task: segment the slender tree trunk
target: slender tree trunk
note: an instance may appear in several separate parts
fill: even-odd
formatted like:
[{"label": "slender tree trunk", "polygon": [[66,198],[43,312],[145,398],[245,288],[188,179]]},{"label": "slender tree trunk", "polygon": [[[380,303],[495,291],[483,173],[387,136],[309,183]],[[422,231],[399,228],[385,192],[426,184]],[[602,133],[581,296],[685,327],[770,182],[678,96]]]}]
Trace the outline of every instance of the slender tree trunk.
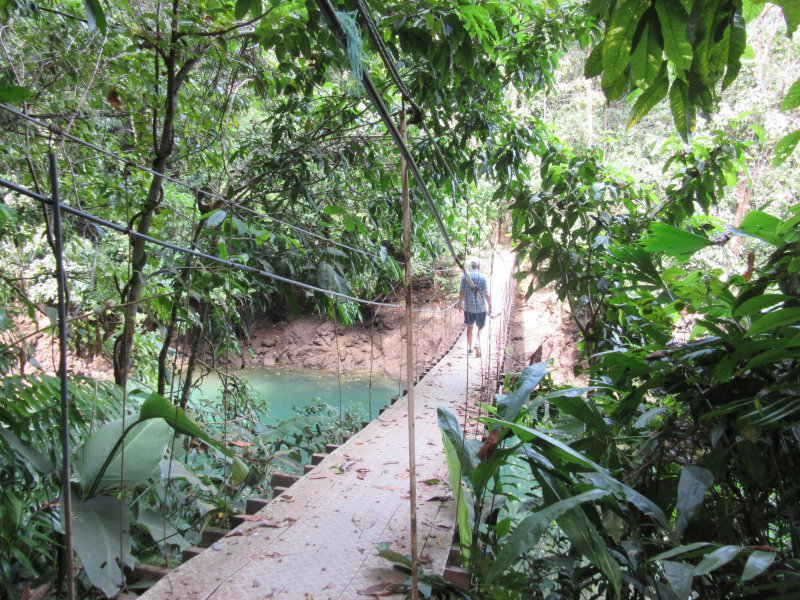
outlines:
[{"label": "slender tree trunk", "polygon": [[[138,224],[135,231],[145,235],[149,234],[154,212],[163,198],[163,173],[174,148],[174,125],[177,114],[178,98],[180,88],[201,54],[206,50],[207,46],[196,48],[190,53],[191,57],[179,69],[177,65],[179,39],[178,30],[178,0],[174,0],[172,10],[172,32],[169,49],[164,61],[165,74],[167,78],[164,117],[152,167],[157,174],[153,176],[144,205],[138,215]],[[143,239],[136,237],[131,242],[131,276],[123,291],[123,301],[126,305],[123,330],[115,342],[114,353],[114,377],[117,384],[124,385],[129,376],[136,320],[140,307],[143,285],[143,271],[148,258],[146,243]]]}]

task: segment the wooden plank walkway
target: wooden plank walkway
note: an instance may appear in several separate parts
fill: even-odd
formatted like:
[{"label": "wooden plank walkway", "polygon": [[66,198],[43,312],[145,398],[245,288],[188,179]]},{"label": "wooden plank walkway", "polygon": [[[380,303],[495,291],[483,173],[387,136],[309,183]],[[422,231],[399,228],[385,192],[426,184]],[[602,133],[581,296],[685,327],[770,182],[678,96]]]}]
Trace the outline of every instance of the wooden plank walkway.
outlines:
[{"label": "wooden plank walkway", "polygon": [[[386,541],[403,554],[410,554],[407,408],[405,396],[254,516],[259,520],[247,521],[205,551],[168,574],[141,597],[149,600],[339,600],[369,597],[390,583],[402,583],[406,577],[377,555],[375,546]],[[467,354],[464,332],[452,350],[414,387],[417,466],[419,549],[423,569],[443,573],[454,535],[455,513],[437,418],[437,407],[446,406],[463,418],[467,383],[473,391],[481,385],[481,366],[496,365],[502,319],[484,329],[483,358]],[[504,253],[495,259],[491,283],[494,309],[504,306],[511,269],[511,257]]]}]

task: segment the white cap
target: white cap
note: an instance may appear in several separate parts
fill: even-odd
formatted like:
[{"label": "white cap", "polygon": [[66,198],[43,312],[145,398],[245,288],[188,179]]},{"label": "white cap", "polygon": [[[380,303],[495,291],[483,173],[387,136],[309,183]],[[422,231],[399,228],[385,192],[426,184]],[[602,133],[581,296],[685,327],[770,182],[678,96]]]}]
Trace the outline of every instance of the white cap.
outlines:
[{"label": "white cap", "polygon": [[473,257],[469,259],[469,264],[471,268],[479,268],[480,266],[480,261],[477,257]]}]

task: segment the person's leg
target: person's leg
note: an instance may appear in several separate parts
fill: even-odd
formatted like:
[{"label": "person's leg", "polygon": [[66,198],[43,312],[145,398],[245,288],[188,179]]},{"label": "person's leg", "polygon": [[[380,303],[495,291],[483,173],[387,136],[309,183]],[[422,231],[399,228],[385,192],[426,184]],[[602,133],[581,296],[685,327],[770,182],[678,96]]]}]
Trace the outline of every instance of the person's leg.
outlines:
[{"label": "person's leg", "polygon": [[472,353],[472,347],[473,327],[476,322],[476,313],[464,312],[464,320],[467,330],[467,336],[466,334],[468,349],[468,354]]},{"label": "person's leg", "polygon": [[[481,348],[480,344],[481,336],[481,331],[485,325],[486,319],[486,313],[480,313],[476,315],[476,323],[477,327],[476,342],[474,348],[477,357],[481,357]],[[468,347],[473,348],[471,341]]]}]

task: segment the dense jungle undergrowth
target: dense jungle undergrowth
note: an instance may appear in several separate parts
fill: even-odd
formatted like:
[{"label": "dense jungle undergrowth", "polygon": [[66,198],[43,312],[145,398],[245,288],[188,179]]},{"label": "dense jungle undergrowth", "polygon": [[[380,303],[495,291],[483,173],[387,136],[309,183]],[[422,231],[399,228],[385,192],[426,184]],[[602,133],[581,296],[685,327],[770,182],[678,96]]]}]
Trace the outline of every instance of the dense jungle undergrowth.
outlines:
[{"label": "dense jungle undergrowth", "polygon": [[[199,530],[238,510],[246,494],[263,492],[269,469],[292,464],[353,424],[314,408],[278,429],[262,430],[249,417],[261,409],[242,383],[231,376],[220,407],[192,406],[189,392],[206,367],[203,346],[217,359],[243,351],[248,325],[268,312],[317,313],[345,325],[371,320],[374,310],[354,299],[385,302],[403,276],[398,149],[359,84],[360,72],[370,73],[394,120],[408,114],[408,145],[430,193],[430,205],[419,181],[412,181],[414,275],[423,276],[459,257],[485,249],[496,221],[509,222],[524,293],[548,285],[563,302],[580,334],[582,388],[553,384],[546,356],[508,379],[486,419],[488,441],[466,440],[452,414],[439,414],[471,588],[459,591],[424,573],[425,591],[442,598],[641,599],[796,598],[800,592],[800,221],[798,145],[800,138],[800,9],[794,0],[567,0],[335,2],[347,52],[322,18],[324,2],[247,0],[67,0],[37,3],[0,0],[0,125],[3,137],[0,178],[49,198],[48,154],[53,152],[65,213],[63,227],[70,352],[109,357],[115,381],[69,376],[71,476],[63,480],[59,380],[42,372],[21,321],[56,324],[56,223],[50,208],[20,191],[0,190],[0,533],[0,598],[63,597],[74,573],[81,597],[115,596],[134,562],[171,561]],[[67,574],[61,501],[66,488],[72,491],[76,571]]]}]

